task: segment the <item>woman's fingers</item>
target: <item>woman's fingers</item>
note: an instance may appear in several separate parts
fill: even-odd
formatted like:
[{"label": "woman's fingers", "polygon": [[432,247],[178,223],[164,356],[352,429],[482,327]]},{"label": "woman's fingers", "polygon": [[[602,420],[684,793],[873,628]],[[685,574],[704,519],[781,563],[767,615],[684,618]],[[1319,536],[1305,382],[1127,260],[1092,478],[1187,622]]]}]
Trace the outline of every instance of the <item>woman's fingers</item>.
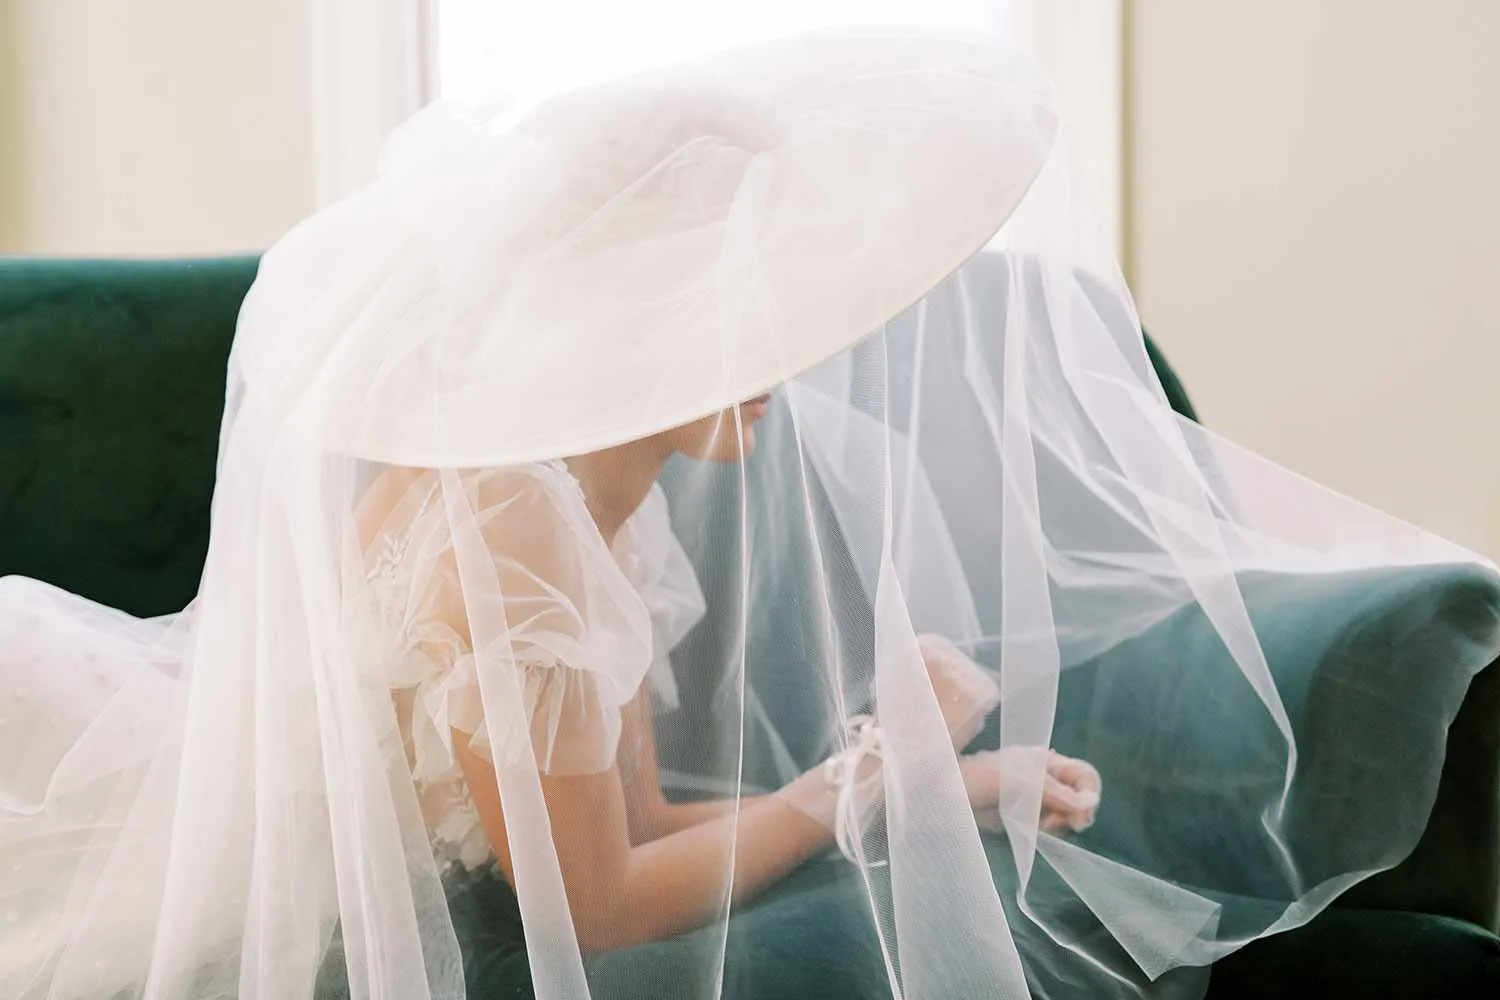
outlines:
[{"label": "woman's fingers", "polygon": [[1093,824],[1102,788],[1102,781],[1097,770],[1085,761],[1069,758],[1050,751],[1046,771],[1054,806],[1074,832],[1081,832]]},{"label": "woman's fingers", "polygon": [[1073,787],[1079,789],[1088,789],[1098,793],[1102,787],[1102,781],[1098,771],[1086,761],[1068,757],[1050,750],[1048,760],[1047,771]]},{"label": "woman's fingers", "polygon": [[1043,828],[1051,831],[1050,819],[1056,819],[1056,829],[1066,827],[1076,832],[1081,832],[1092,825],[1099,799],[1097,792],[1090,789],[1077,789],[1049,773],[1045,780],[1043,792]]},{"label": "woman's fingers", "polygon": [[1044,814],[1039,825],[1040,830],[1045,833],[1058,834],[1072,829],[1072,825],[1067,817],[1060,814]]},{"label": "woman's fingers", "polygon": [[[1039,829],[1046,833],[1081,832],[1093,824],[1100,800],[1102,781],[1097,770],[1087,762],[1047,751],[1045,759]],[[989,751],[963,758],[964,765],[982,772],[984,789],[993,787],[998,796],[1000,786],[1010,781],[1025,780],[1028,761],[1034,766],[1039,762],[1033,754],[1037,748],[1008,747],[998,751]],[[984,814],[989,810],[976,808],[977,812]],[[971,803],[976,798],[971,788]],[[997,765],[992,773],[988,768]]]},{"label": "woman's fingers", "polygon": [[1097,800],[1091,792],[1077,790],[1052,775],[1047,775],[1044,781],[1043,794],[1043,807],[1054,811],[1071,813],[1085,811],[1093,808]]}]

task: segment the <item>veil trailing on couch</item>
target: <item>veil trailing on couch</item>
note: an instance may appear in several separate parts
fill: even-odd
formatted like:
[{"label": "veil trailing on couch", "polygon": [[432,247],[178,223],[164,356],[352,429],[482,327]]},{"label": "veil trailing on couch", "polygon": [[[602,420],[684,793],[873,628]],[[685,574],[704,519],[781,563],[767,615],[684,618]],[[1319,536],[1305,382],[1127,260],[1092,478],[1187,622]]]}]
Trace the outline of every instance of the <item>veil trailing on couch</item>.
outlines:
[{"label": "veil trailing on couch", "polygon": [[[357,998],[461,998],[474,971],[450,876],[499,866],[518,913],[515,944],[537,998],[752,996],[779,965],[824,965],[875,997],[1198,996],[1211,962],[1254,939],[1303,924],[1359,879],[1396,864],[1417,843],[1435,796],[1446,732],[1472,676],[1500,651],[1500,580],[1482,559],[1289,473],[1172,414],[1149,365],[1130,297],[1095,228],[1070,195],[1049,87],[1025,59],[983,37],[947,31],[847,31],[798,35],[564,93],[524,110],[429,108],[396,134],[373,186],[301,224],[268,253],[242,313],[229,370],[210,549],[197,601],[177,616],[143,622],[23,578],[0,579],[0,690],[21,703],[0,713],[0,995],[24,998],[298,998],[335,988]],[[759,858],[803,816],[828,828],[826,848],[768,874]],[[1103,781],[1066,823],[1057,822],[1057,761],[1088,760]],[[695,841],[635,820],[659,783],[667,802],[706,809]],[[792,806],[781,825],[751,822],[766,800]]]}]

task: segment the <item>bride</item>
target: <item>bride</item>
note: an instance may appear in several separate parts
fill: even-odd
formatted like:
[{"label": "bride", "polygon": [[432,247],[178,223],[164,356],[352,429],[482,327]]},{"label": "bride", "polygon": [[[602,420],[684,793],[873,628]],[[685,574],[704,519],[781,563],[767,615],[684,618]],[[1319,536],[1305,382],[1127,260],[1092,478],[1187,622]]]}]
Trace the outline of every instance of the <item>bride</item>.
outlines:
[{"label": "bride", "polygon": [[525,988],[545,998],[737,996],[1066,997],[1202,995],[1211,963],[1254,940],[1303,925],[1359,879],[1398,863],[1423,831],[1442,761],[1442,737],[1472,677],[1500,651],[1500,580],[1483,560],[1297,478],[1171,415],[1149,366],[1126,291],[1069,198],[1048,87],[1022,59],[982,38],[945,32],[843,32],[793,37],[558,96],[529,110],[430,108],[394,136],[374,186],[300,225],[268,253],[241,315],[230,365],[209,553],[196,602],[171,618],[139,621],[28,579],[0,579],[0,678],[19,704],[0,718],[0,994],[32,998],[479,997]]}]

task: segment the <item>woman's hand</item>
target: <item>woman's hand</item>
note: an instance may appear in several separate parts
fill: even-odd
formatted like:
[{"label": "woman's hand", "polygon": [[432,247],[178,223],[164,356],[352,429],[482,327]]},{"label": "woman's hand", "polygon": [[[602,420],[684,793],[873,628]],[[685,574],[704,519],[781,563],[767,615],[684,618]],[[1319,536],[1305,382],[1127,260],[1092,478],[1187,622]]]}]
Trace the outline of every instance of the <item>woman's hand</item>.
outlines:
[{"label": "woman's hand", "polygon": [[[1103,786],[1098,771],[1087,762],[1063,756],[1049,749],[1046,754],[1039,828],[1044,832],[1055,833],[1067,830],[1081,832],[1093,824]],[[1019,781],[1037,748],[1008,747],[1000,750],[967,755],[960,759],[960,767],[970,802],[982,828],[994,832],[1004,832],[998,811],[1002,790],[1008,781]]]},{"label": "woman's hand", "polygon": [[950,641],[937,635],[925,635],[918,638],[919,647],[955,750],[960,750],[973,740],[983,727],[985,717],[1000,701],[1000,691],[993,679]]}]

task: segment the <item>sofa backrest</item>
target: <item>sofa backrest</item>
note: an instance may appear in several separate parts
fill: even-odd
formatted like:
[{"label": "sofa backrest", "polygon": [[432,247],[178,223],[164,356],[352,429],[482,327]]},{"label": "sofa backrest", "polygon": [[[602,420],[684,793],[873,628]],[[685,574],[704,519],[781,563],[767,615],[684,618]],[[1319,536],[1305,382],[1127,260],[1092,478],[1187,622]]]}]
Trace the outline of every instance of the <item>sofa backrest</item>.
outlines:
[{"label": "sofa backrest", "polygon": [[228,354],[241,301],[255,276],[257,258],[189,261],[0,260],[0,573],[35,577],[141,616],[179,611],[196,593],[207,545],[209,512]]},{"label": "sofa backrest", "polygon": [[[258,258],[114,261],[0,258],[0,575],[27,575],[140,616],[179,611],[195,595],[207,547],[209,515],[227,360],[241,303],[257,272]],[[1174,374],[1148,339],[1148,350],[1173,406],[1191,416],[1191,407]]]}]

